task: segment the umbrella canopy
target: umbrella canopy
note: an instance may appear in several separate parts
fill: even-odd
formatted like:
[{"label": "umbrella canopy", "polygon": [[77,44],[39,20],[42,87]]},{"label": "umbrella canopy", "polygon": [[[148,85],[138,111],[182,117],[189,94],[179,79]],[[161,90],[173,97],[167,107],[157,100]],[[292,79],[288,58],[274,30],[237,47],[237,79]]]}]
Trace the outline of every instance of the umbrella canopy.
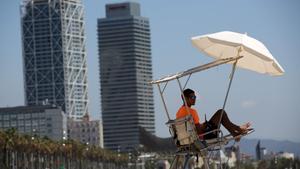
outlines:
[{"label": "umbrella canopy", "polygon": [[283,75],[284,71],[283,69],[277,61],[268,50],[264,45],[264,44],[259,41],[244,34],[237,33],[233,32],[226,31],[222,32],[217,33],[204,35],[200,36],[192,37],[192,41],[193,45],[197,47],[201,51],[212,57],[217,59],[221,59],[228,58],[236,56],[244,56],[238,60],[237,66],[243,68],[257,72],[262,73],[268,74],[274,76]]}]

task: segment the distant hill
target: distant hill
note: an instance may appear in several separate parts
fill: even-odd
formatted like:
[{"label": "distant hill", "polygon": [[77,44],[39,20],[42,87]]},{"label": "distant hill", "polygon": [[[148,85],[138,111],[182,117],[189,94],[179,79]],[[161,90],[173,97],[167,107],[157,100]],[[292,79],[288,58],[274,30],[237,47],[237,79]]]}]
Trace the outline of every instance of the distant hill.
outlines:
[{"label": "distant hill", "polygon": [[141,126],[140,131],[140,143],[144,145],[144,149],[145,151],[158,152],[174,152],[176,151],[176,147],[172,138],[161,138],[151,134],[151,133],[148,132],[143,128]]},{"label": "distant hill", "polygon": [[[290,142],[292,141],[279,141],[268,139],[260,139],[260,143],[261,147],[265,147],[269,153],[271,151],[276,153],[279,152],[285,152],[294,153],[296,157],[297,156],[300,157],[300,143]],[[241,151],[242,152],[253,155],[255,158],[255,149],[259,139],[242,139],[240,143],[239,143]]]},{"label": "distant hill", "polygon": [[[170,137],[168,138],[161,138],[151,134],[144,129],[140,127],[140,132],[141,136],[140,138],[141,144],[143,144],[146,151],[163,152],[174,152],[176,149],[174,142]],[[265,147],[269,153],[271,151],[275,153],[280,152],[285,152],[294,153],[296,157],[297,156],[300,157],[300,143],[297,143],[289,141],[279,141],[268,139],[260,139],[260,143],[261,147]],[[249,139],[243,138],[239,143],[240,148],[241,152],[246,153],[252,155],[255,159],[255,149],[259,139]],[[232,143],[229,143],[228,146],[232,146]]]}]

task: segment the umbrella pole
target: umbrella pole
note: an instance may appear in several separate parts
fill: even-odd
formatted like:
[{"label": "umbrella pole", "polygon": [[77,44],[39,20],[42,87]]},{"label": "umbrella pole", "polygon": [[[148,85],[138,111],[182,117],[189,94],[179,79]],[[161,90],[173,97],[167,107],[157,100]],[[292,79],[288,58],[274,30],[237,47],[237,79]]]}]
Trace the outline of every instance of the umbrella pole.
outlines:
[{"label": "umbrella pole", "polygon": [[[235,69],[236,71],[236,66],[238,59],[234,62],[234,63],[232,67],[232,69],[230,77],[229,86],[228,86],[224,102],[221,113],[220,118],[218,124],[218,129],[220,129],[221,123],[222,118],[226,104],[229,93],[231,86],[234,75]],[[224,168],[222,166],[221,150],[222,147],[220,147],[220,160],[219,158],[220,164],[220,169]],[[219,137],[220,137],[219,133],[218,136]]]},{"label": "umbrella pole", "polygon": [[230,77],[229,86],[228,86],[225,98],[222,109],[220,118],[218,124],[218,129],[220,129],[221,123],[222,118],[226,104],[229,93],[231,86],[234,75],[236,69],[236,65],[238,61],[238,58],[234,63],[232,67],[232,69]]}]

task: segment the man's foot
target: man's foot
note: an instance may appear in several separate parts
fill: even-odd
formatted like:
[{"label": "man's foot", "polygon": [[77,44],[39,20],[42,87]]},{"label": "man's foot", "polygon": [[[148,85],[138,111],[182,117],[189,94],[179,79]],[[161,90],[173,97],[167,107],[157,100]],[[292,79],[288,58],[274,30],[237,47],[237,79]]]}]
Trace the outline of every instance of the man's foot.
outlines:
[{"label": "man's foot", "polygon": [[250,124],[252,123],[248,122],[240,126],[240,134],[244,134],[248,132],[250,128],[248,128],[252,125]]},{"label": "man's foot", "polygon": [[252,123],[248,122],[244,124],[240,126],[239,125],[239,129],[234,131],[235,132],[231,132],[232,136],[235,137],[235,141],[238,142],[239,142],[243,134],[245,134],[250,130],[249,126],[250,128],[251,124]]}]

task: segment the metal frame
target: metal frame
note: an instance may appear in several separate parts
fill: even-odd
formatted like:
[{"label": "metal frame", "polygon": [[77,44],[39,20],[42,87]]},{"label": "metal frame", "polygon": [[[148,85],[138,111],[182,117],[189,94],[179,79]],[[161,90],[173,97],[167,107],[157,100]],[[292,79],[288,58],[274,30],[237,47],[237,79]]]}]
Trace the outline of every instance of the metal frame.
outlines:
[{"label": "metal frame", "polygon": [[197,66],[193,68],[175,74],[169,75],[160,79],[149,82],[152,84],[155,84],[167,82],[172,80],[196,73],[202,71],[227,63],[234,62],[234,61],[242,58],[242,56],[235,56],[237,57],[232,57],[220,59],[214,61],[203,65]]},{"label": "metal frame", "polygon": [[[198,72],[211,68],[224,64],[228,63],[233,62],[232,70],[230,76],[229,86],[228,86],[225,98],[223,105],[223,110],[221,113],[221,115],[218,126],[218,130],[220,130],[220,124],[224,111],[228,97],[235,71],[238,60],[242,58],[243,57],[238,55],[237,57],[226,58],[224,59],[219,59],[209,63],[195,67],[179,73],[167,76],[157,80],[149,82],[152,84],[156,84],[159,90],[160,95],[164,106],[165,111],[169,121],[171,120],[170,116],[164,97],[164,91],[169,81],[175,80],[176,79],[181,92],[182,96],[184,96],[183,91],[187,84],[192,74]],[[223,135],[221,131],[218,137],[219,141],[217,142],[219,147],[222,148],[222,147],[226,142],[222,141]],[[184,169],[187,167],[188,161],[191,156],[190,152],[185,154],[185,159],[183,167]],[[206,157],[206,155],[202,155],[204,156],[204,162],[205,168],[209,169],[209,158]],[[176,155],[171,165],[171,169],[175,163],[176,166],[178,162],[178,161],[180,154],[176,154]],[[188,76],[188,78],[183,88],[182,84],[179,79],[186,76]],[[187,105],[186,97],[182,97],[185,104],[186,105]],[[165,85],[162,90],[160,84],[165,82]],[[221,157],[220,159],[220,168],[222,168]],[[186,106],[186,109],[190,115],[190,113],[188,107]],[[205,148],[206,152],[209,152],[208,148]],[[216,144],[215,144],[211,146],[216,146]]]},{"label": "metal frame", "polygon": [[[238,60],[239,59],[243,57],[241,56],[236,56],[238,57],[234,57],[216,60],[212,62],[202,65],[198,66],[182,72],[168,76],[165,77],[158,80],[153,81],[149,82],[152,84],[156,84],[159,90],[159,93],[161,97],[168,120],[170,120],[171,119],[169,113],[164,97],[164,92],[168,82],[176,79],[180,89],[182,96],[183,94],[183,92],[184,88],[183,88],[179,79],[185,76],[189,76],[184,86],[185,87],[192,74],[198,72],[224,64],[234,61],[232,72],[230,77],[230,81],[228,89],[226,94],[225,101],[223,105],[223,110],[225,107],[225,106],[229,92],[229,91],[232,81],[235,69],[236,69],[236,64]],[[160,84],[165,83],[165,85],[162,90]],[[185,104],[187,103],[185,97],[183,97],[183,99]],[[188,112],[190,111],[187,108]]]}]

